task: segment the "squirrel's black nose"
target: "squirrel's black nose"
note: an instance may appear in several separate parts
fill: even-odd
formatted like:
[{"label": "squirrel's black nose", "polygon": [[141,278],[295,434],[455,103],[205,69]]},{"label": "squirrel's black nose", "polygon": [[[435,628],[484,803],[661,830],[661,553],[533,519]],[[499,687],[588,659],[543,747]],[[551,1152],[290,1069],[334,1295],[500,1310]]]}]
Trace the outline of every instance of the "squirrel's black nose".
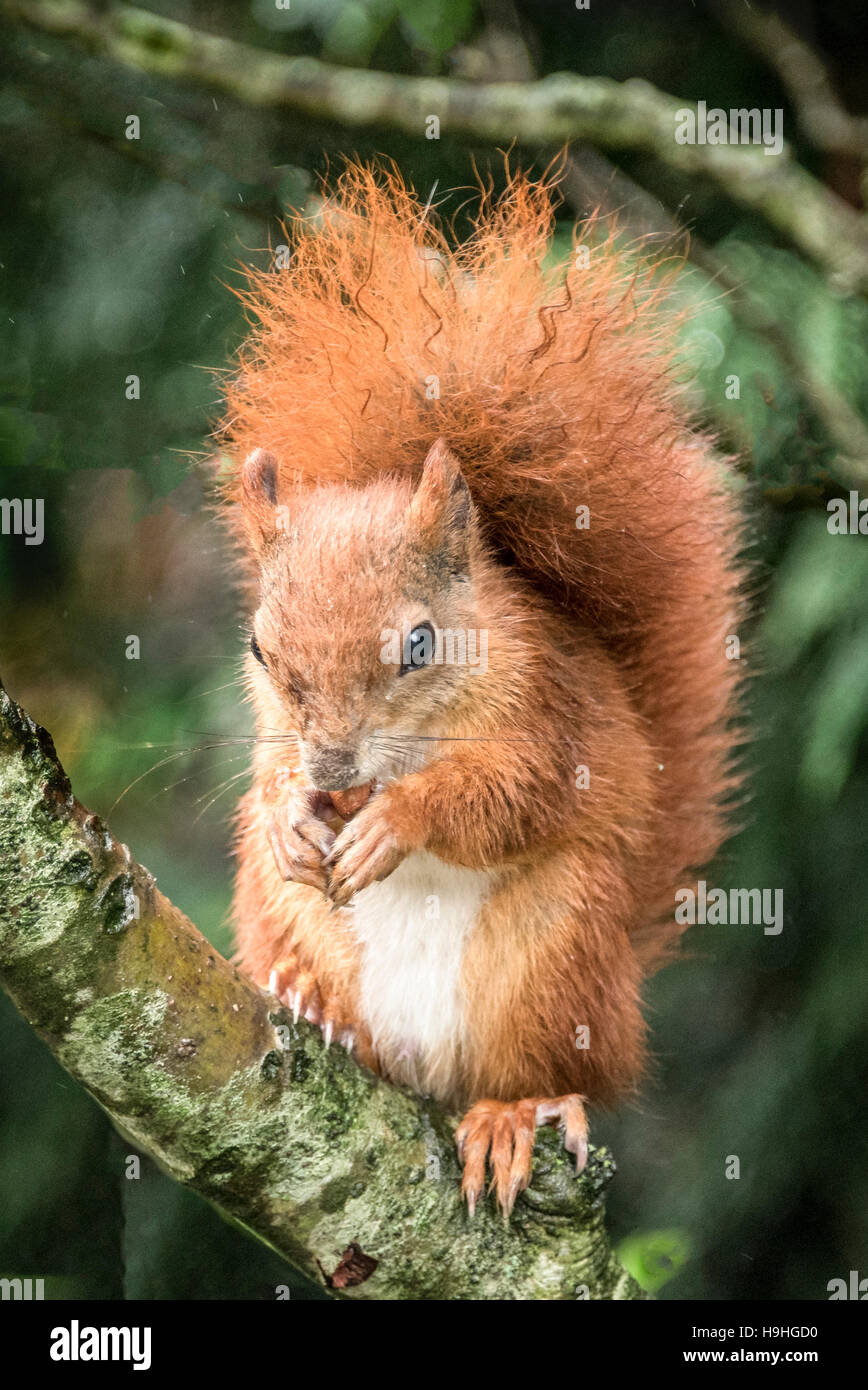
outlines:
[{"label": "squirrel's black nose", "polygon": [[308,775],[316,788],[323,791],[335,791],[346,790],[356,785],[358,781],[358,772],[355,749],[340,747],[327,747],[319,749],[308,750],[306,759]]}]

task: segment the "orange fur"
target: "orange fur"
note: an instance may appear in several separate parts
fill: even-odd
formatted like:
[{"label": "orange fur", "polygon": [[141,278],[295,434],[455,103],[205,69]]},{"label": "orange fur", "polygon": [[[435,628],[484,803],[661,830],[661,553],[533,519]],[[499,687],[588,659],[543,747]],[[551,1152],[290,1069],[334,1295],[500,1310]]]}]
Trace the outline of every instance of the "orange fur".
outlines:
[{"label": "orange fur", "polygon": [[[739,620],[736,514],[710,440],[689,430],[675,383],[674,327],[658,268],[635,266],[610,237],[592,245],[589,267],[543,271],[553,217],[548,189],[516,175],[497,204],[484,200],[472,238],[453,249],[398,178],[351,164],[314,222],[297,226],[290,270],[253,273],[246,300],[254,321],[236,373],[227,383],[226,446],[236,460],[268,450],[229,470],[222,483],[226,512],[259,587],[256,635],[268,669],[249,659],[250,682],[262,737],[291,733],[298,743],[260,743],[254,785],[241,809],[237,914],[240,963],[263,983],[276,962],[293,952],[363,1034],[363,958],[347,906],[364,887],[388,880],[404,863],[452,865],[470,896],[484,880],[484,894],[461,952],[462,1029],[421,1066],[419,1082],[454,1103],[575,1093],[607,1102],[636,1083],[644,1051],[639,985],[675,937],[674,891],[717,850],[725,833],[738,663],[726,660],[725,641]],[[430,667],[401,678],[380,659],[380,630],[418,622],[422,613],[437,627],[483,629],[491,635],[487,672]],[[347,786],[378,777],[383,783],[328,852],[298,828],[310,814],[312,787]],[[380,765],[388,738],[427,752],[412,767]],[[381,1070],[407,1080],[402,1052],[383,1043]],[[284,860],[308,878],[286,883],[276,868],[268,836]],[[590,1028],[590,1048],[575,1046],[578,1026]],[[589,508],[590,528],[576,529],[579,506]],[[579,766],[590,768],[590,787],[575,786]]]}]

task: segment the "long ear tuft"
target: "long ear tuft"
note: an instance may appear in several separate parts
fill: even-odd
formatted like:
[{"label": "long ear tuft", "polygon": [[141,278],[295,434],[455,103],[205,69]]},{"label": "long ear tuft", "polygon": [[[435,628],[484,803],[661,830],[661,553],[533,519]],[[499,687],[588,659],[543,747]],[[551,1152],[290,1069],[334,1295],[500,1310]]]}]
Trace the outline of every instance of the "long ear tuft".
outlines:
[{"label": "long ear tuft", "polygon": [[431,447],[424,462],[421,480],[411,502],[409,516],[411,529],[426,549],[438,553],[444,553],[457,563],[466,564],[474,521],[473,503],[458,461],[444,439],[440,438]]},{"label": "long ear tuft", "polygon": [[274,455],[263,449],[257,448],[247,455],[241,469],[241,502],[248,530],[255,545],[263,543],[273,536],[278,528],[278,483],[279,473],[277,461]]}]

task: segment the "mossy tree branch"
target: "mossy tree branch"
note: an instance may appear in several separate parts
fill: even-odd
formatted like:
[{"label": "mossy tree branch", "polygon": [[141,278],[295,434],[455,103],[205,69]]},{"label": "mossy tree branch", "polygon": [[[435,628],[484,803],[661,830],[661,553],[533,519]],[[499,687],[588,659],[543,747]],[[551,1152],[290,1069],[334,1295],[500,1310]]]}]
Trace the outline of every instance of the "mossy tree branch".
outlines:
[{"label": "mossy tree branch", "polygon": [[602,1193],[614,1167],[602,1149],[595,1152],[578,1180],[554,1132],[540,1135],[533,1187],[520,1199],[508,1230],[490,1207],[469,1220],[461,1202],[451,1116],[362,1069],[339,1047],[326,1048],[318,1030],[292,1016],[240,974],[157,889],[152,877],[74,797],[51,740],[0,687],[0,981],[69,1073],[84,1085],[126,1133],[180,1181],[214,1202],[314,1281],[330,1280],[337,1296],[382,1299],[631,1299],[643,1295],[614,1257],[603,1230]]},{"label": "mossy tree branch", "polygon": [[205,86],[253,106],[280,108],[354,127],[383,127],[423,138],[428,116],[437,115],[444,133],[490,142],[535,147],[580,140],[610,151],[643,151],[683,175],[710,178],[733,200],[757,213],[824,270],[839,291],[868,293],[868,228],[863,217],[799,165],[787,149],[772,157],[756,146],[675,143],[676,112],[686,104],[640,79],[624,81],[562,73],[531,81],[469,81],[400,75],[338,66],[309,57],[278,55],[129,5],[88,3],[84,0],[1,0],[6,13],[42,31],[79,42],[96,54],[158,76]]}]

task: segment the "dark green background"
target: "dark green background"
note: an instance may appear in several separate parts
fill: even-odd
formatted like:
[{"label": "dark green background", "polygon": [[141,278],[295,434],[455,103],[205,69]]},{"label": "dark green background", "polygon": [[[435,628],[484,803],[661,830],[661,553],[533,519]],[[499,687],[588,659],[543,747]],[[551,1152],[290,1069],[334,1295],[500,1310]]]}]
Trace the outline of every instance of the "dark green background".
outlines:
[{"label": "dark green background", "polygon": [[[109,819],[167,892],[223,950],[229,949],[230,812],[244,781],[244,756],[225,749],[184,755],[148,772],[164,756],[250,726],[237,686],[244,616],[232,591],[231,564],[189,457],[206,457],[219,406],[211,369],[225,366],[245,330],[231,287],[240,261],[259,260],[285,204],[303,204],[330,155],[389,153],[421,191],[464,186],[498,154],[486,145],[354,130],[246,108],[208,90],[154,80],[22,27],[0,34],[7,69],[1,97],[0,495],[45,498],[47,531],[41,548],[0,538],[0,673],[12,694],[52,732],[80,798]],[[639,1102],[594,1123],[594,1138],[611,1142],[620,1168],[608,1202],[610,1227],[632,1269],[663,1297],[825,1299],[828,1280],[868,1270],[866,1154],[866,881],[868,634],[865,538],[829,536],[822,498],[847,486],[809,397],[767,340],[747,332],[718,292],[696,270],[684,269],[683,293],[698,304],[684,350],[698,417],[747,449],[744,491],[757,599],[754,620],[741,636],[752,679],[749,793],[740,831],[707,878],[714,884],[783,889],[787,924],[778,938],[748,926],[696,928],[684,959],[649,987],[655,1066]],[[319,1297],[272,1255],[144,1162],[141,1181],[123,1178],[126,1147],[96,1105],[64,1074],[7,1002],[0,999],[0,1274],[50,1277],[50,1291],[83,1297],[272,1298],[277,1284],[292,1283],[294,1297]],[[537,70],[643,78],[688,101],[785,108],[785,131],[806,166],[848,198],[859,185],[850,168],[805,146],[776,78],[700,4],[597,4],[579,17],[572,4],[296,0],[282,31],[272,6],[202,2],[150,8],[276,52],[310,52],[337,62],[409,73],[467,71],[487,33],[517,17]],[[673,210],[757,289],[798,350],[865,415],[868,393],[867,306],[831,291],[813,265],[707,183],[685,183],[647,157],[624,157],[621,170]],[[856,1],[801,10],[852,110],[864,99],[866,68]],[[722,380],[740,374],[742,400],[725,402]],[[123,139],[127,114],[140,115],[142,140]],[[808,486],[807,505],[785,504],[790,486]],[[141,637],[141,661],[125,660],[127,635]],[[125,377],[141,377],[141,400],[125,400]],[[725,1179],[727,1155],[741,1161],[740,1180]]]}]

